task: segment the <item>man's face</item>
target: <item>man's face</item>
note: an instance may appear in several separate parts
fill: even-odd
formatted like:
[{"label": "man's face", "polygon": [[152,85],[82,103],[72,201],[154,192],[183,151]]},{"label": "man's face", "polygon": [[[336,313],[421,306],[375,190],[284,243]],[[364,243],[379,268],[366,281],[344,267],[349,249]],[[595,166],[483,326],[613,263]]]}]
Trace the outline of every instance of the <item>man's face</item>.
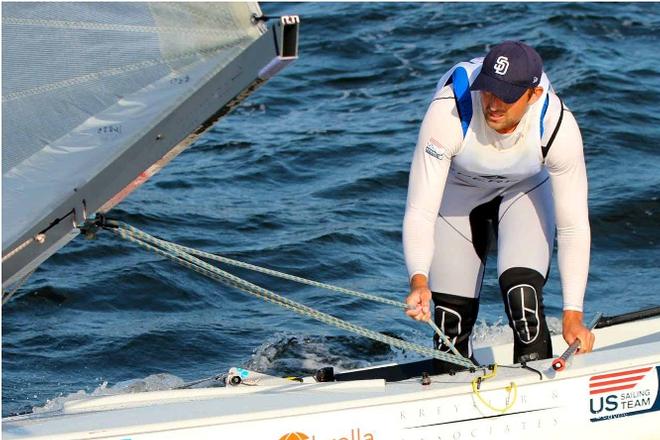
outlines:
[{"label": "man's face", "polygon": [[543,88],[537,87],[537,88],[528,90],[515,102],[510,104],[503,101],[498,98],[493,94],[484,90],[480,91],[483,112],[488,126],[500,133],[503,134],[513,132],[524,115],[528,107],[537,101],[543,92]]}]

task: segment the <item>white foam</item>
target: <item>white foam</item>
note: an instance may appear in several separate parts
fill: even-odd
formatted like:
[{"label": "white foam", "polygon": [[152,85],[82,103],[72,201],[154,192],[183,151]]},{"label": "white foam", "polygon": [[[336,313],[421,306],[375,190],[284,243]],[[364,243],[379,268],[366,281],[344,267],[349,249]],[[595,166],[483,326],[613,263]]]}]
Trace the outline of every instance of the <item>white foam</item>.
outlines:
[{"label": "white foam", "polygon": [[[285,332],[281,332],[271,336],[255,349],[250,359],[245,365],[246,369],[273,374],[284,374],[283,367],[290,371],[295,371],[299,374],[304,375],[324,367],[332,366],[336,372],[368,367],[374,365],[397,362],[402,363],[421,359],[421,355],[391,346],[388,352],[378,353],[371,359],[360,349],[368,349],[361,338],[355,337],[355,350],[353,350],[353,357],[349,357],[351,350],[347,349],[348,353],[342,353],[341,344],[350,344],[352,336],[335,340],[332,336],[302,336]],[[432,347],[432,338],[425,328],[407,330],[404,334],[397,335],[401,339],[417,343],[423,346]]]},{"label": "white foam", "polygon": [[[332,352],[331,347],[324,336],[302,336],[281,332],[267,339],[258,347],[254,351],[250,359],[244,367],[253,371],[264,372],[276,370],[284,366],[292,370],[297,369],[308,372],[332,365],[336,371],[359,368],[370,365],[365,361],[343,358]],[[282,350],[294,343],[298,346],[292,348],[292,354],[297,357],[282,355]]]},{"label": "white foam", "polygon": [[[419,354],[392,347],[389,354],[381,354],[373,359],[354,359],[338,353],[338,349],[344,341],[350,343],[350,339],[345,341],[335,340],[328,336],[308,336],[284,332],[280,332],[271,336],[255,349],[250,359],[245,363],[244,368],[255,371],[277,375],[291,373],[303,375],[324,367],[331,366],[338,372],[392,362],[402,363],[422,359]],[[505,317],[501,317],[490,323],[482,319],[477,321],[473,330],[472,339],[474,347],[482,347],[513,343],[513,334]],[[398,336],[402,339],[430,347],[432,346],[432,335],[423,328],[413,328]],[[548,317],[547,322],[551,334],[561,333],[561,318]],[[357,339],[355,344],[365,344]],[[359,354],[359,348],[354,354]]]},{"label": "white foam", "polygon": [[[499,318],[496,322],[489,324],[484,320],[478,320],[473,330],[472,339],[474,347],[485,347],[509,343],[513,343],[513,333],[507,322],[504,318]],[[554,317],[547,317],[546,319],[548,326],[551,335],[561,334],[562,330],[562,323],[561,319]]]},{"label": "white foam", "polygon": [[111,387],[107,387],[109,382],[105,381],[91,392],[89,393],[81,389],[77,392],[47,400],[43,406],[37,406],[32,409],[33,413],[40,413],[58,411],[62,409],[65,402],[70,402],[94,397],[152,391],[166,390],[183,385],[185,382],[180,377],[165,373],[159,373],[140,379],[133,379],[119,382]]},{"label": "white foam", "polygon": [[474,327],[472,337],[472,342],[474,347],[483,347],[503,344],[513,342],[513,336],[510,327],[500,318],[499,320],[489,325],[485,320],[478,320]]}]

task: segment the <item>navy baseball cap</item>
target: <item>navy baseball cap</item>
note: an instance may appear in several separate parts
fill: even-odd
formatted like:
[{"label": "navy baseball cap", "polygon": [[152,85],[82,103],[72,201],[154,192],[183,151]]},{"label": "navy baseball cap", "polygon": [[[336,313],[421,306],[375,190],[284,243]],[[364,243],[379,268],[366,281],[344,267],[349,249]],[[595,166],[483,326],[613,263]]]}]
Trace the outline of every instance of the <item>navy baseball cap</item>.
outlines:
[{"label": "navy baseball cap", "polygon": [[490,92],[506,103],[513,103],[519,99],[527,89],[534,88],[539,85],[543,69],[543,64],[540,55],[531,47],[519,41],[506,41],[493,47],[484,59],[481,71],[471,86],[470,90],[482,90]]}]

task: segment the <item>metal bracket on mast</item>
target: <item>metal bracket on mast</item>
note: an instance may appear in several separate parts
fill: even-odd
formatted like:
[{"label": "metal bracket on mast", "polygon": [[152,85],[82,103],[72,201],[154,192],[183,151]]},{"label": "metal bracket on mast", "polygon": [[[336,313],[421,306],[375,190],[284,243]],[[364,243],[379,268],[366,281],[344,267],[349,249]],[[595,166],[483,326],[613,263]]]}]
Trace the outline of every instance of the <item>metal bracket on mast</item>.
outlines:
[{"label": "metal bracket on mast", "polygon": [[85,220],[85,222],[77,226],[78,228],[87,240],[92,240],[96,238],[97,233],[99,229],[116,228],[118,227],[118,223],[116,220],[108,219],[105,215],[101,213],[97,213],[94,218],[89,218]]}]

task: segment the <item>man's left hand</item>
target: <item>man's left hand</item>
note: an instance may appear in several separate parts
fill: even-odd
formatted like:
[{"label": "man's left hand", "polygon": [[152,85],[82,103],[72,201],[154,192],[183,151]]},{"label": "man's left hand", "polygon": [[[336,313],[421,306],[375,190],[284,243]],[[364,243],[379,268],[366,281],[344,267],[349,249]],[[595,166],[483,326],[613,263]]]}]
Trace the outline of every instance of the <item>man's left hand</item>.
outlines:
[{"label": "man's left hand", "polygon": [[583,323],[583,312],[568,310],[563,311],[563,336],[568,345],[571,345],[577,338],[580,342],[580,347],[577,353],[584,353],[592,351],[595,339],[594,335]]}]

